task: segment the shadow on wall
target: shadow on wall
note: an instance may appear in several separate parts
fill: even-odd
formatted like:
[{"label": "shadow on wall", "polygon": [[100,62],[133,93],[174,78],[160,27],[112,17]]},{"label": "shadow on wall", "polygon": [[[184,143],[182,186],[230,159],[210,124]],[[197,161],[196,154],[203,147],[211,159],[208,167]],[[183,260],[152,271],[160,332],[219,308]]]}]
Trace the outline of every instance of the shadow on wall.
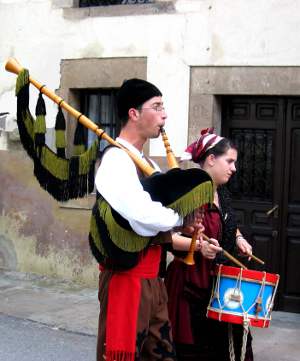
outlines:
[{"label": "shadow on wall", "polygon": [[15,250],[12,241],[8,239],[4,236],[0,234],[0,269],[11,270],[16,270],[17,266],[17,259]]}]

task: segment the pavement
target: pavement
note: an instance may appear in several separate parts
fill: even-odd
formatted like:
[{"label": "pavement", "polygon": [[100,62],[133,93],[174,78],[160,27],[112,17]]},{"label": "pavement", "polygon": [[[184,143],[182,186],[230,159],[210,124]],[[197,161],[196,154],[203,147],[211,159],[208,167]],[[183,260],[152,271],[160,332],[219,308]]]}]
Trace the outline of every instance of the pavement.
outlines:
[{"label": "pavement", "polygon": [[[68,281],[53,279],[38,275],[23,273],[0,270],[0,314],[6,315],[43,324],[55,329],[63,329],[71,332],[96,336],[99,310],[99,306],[97,298],[97,289],[86,288]],[[271,324],[269,328],[251,328],[255,361],[300,361],[300,314],[273,311]]]},{"label": "pavement", "polygon": [[3,271],[0,270],[0,313],[11,316],[36,322],[47,325],[53,328],[67,330],[73,332],[91,335],[97,335],[97,328],[99,309],[99,304],[97,298],[97,290],[83,287],[68,281],[59,280],[33,274]]}]

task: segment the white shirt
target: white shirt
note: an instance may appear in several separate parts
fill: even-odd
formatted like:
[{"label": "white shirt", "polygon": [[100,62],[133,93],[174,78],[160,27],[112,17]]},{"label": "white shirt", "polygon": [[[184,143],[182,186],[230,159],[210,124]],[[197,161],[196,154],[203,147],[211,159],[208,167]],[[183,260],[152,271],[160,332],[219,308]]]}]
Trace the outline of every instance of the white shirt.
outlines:
[{"label": "white shirt", "polygon": [[[144,191],[138,177],[136,167],[132,160],[126,152],[116,147],[112,147],[105,152],[96,175],[95,183],[98,191],[109,204],[116,211],[124,218],[128,221],[134,231],[138,234],[144,236],[154,236],[161,231],[167,231],[176,226],[182,226],[182,218],[171,209],[165,207],[159,202],[152,201],[148,192]],[[137,148],[123,139],[117,137],[116,141],[138,156],[142,159],[143,155]],[[159,166],[155,165],[156,169],[159,170]]]}]

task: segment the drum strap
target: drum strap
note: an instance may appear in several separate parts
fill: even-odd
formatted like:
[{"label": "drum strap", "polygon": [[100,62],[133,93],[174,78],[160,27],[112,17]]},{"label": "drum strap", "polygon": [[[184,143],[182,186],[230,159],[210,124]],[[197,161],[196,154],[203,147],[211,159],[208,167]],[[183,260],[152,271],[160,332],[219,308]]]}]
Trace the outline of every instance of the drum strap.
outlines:
[{"label": "drum strap", "polygon": [[[244,318],[243,327],[243,334],[242,347],[241,352],[240,361],[244,361],[246,352],[247,340],[248,335],[249,331],[249,321],[247,317]],[[228,329],[229,347],[229,351],[230,361],[235,361],[235,356],[234,343],[232,329],[232,324],[230,323],[228,323]]]}]

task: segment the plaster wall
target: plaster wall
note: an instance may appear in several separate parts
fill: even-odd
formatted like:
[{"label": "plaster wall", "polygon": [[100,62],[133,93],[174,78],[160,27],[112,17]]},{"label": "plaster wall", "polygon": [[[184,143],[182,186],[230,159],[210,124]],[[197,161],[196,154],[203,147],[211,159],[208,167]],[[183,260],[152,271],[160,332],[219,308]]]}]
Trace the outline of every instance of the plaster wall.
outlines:
[{"label": "plaster wall", "polygon": [[0,201],[0,269],[5,269],[37,273],[70,280],[87,285],[97,285],[98,267],[90,252],[87,239],[89,224],[90,210],[94,197],[87,198],[75,203],[71,201],[65,204],[58,203],[42,190],[33,175],[32,163],[23,150],[15,150],[14,152],[0,151],[0,180],[1,184]]},{"label": "plaster wall", "polygon": [[[142,57],[147,58],[147,78],[162,89],[169,117],[166,128],[176,153],[181,152],[187,142],[188,130],[190,66],[297,66],[300,53],[299,40],[296,36],[300,21],[298,15],[300,8],[299,2],[294,0],[237,1],[227,0],[193,0],[159,1],[155,4],[141,5],[127,5],[87,8],[74,8],[75,1],[52,1],[46,0],[32,1],[0,0],[1,31],[0,58],[2,67],[9,55],[18,58],[23,65],[30,68],[32,76],[40,80],[52,89],[58,89],[60,85],[60,64],[62,59],[101,58]],[[0,100],[3,108],[11,113],[15,113],[15,100],[13,94],[15,77],[5,72],[0,72]],[[150,145],[150,154],[156,156],[163,155],[163,148],[159,141],[153,140]],[[56,106],[50,102],[47,106],[48,112],[48,126],[52,128]]]}]

